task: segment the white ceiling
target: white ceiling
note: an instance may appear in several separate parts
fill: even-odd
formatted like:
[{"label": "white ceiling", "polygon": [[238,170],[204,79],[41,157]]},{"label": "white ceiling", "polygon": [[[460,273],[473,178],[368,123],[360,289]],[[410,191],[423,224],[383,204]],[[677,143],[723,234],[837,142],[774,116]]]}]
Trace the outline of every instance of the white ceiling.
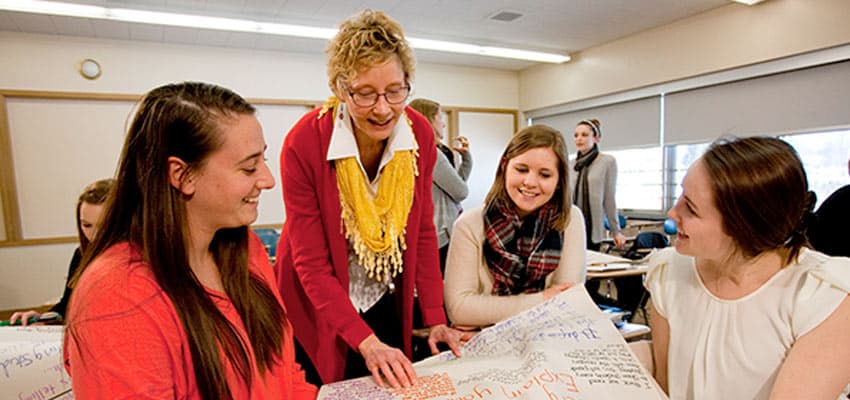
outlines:
[{"label": "white ceiling", "polygon": [[[383,10],[402,24],[407,35],[414,37],[563,53],[572,53],[729,4],[728,0],[361,0],[357,1],[343,0],[63,0],[73,3],[245,19],[322,27],[336,27],[340,21],[365,8]],[[320,54],[326,41],[244,33],[171,27],[79,18],[63,17],[0,11],[0,30],[20,32],[226,47]],[[417,50],[417,58],[423,62],[457,64],[512,70],[519,70],[535,64],[531,62]],[[511,22],[494,21],[488,18],[501,11],[517,12],[524,15]]]}]

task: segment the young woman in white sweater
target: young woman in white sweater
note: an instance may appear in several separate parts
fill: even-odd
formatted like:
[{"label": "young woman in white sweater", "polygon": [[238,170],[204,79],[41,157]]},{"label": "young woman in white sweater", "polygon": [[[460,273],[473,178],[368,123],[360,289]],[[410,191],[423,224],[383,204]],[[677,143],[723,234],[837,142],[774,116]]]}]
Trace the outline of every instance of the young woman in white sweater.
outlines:
[{"label": "young woman in white sweater", "polygon": [[796,151],[782,140],[770,137],[752,137],[717,142],[699,159],[691,165],[682,183],[682,194],[668,215],[677,222],[678,231],[675,249],[667,248],[653,256],[647,282],[653,302],[651,319],[656,379],[672,399],[834,400],[850,380],[850,348],[847,344],[850,327],[850,274],[850,258],[831,257],[807,248],[806,229],[815,197],[808,191],[806,175]]},{"label": "young woman in white sweater", "polygon": [[571,205],[568,184],[567,152],[561,132],[544,125],[533,125],[522,130],[515,135],[502,155],[493,185],[488,193],[484,206],[465,211],[455,223],[448,254],[445,281],[445,298],[449,317],[453,324],[460,326],[479,327],[493,324],[545,301],[575,284],[583,284],[585,277],[585,240],[584,220],[578,208]]}]

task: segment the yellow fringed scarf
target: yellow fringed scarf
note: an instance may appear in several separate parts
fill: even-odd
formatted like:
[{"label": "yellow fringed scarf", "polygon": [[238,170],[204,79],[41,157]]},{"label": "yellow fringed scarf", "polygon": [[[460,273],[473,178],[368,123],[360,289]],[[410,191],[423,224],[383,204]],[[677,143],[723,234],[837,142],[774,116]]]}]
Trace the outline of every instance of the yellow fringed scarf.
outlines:
[{"label": "yellow fringed scarf", "polygon": [[[404,237],[409,213],[413,202],[415,178],[418,174],[416,161],[417,153],[413,150],[395,151],[389,163],[384,167],[378,186],[377,196],[373,199],[369,194],[366,179],[355,156],[335,161],[337,182],[339,192],[346,239],[351,239],[359,264],[365,268],[369,277],[381,282],[385,279],[390,280],[403,271],[403,251],[407,248]],[[337,107],[331,99],[325,106],[321,115],[331,108],[335,117]]]}]

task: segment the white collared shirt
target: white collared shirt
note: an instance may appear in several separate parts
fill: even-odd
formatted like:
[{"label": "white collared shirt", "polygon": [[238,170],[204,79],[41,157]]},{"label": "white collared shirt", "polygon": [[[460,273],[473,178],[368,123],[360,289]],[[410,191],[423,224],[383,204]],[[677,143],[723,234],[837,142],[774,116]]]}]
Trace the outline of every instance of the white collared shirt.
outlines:
[{"label": "white collared shirt", "polygon": [[[377,193],[378,187],[384,166],[389,162],[396,151],[411,150],[419,149],[413,133],[412,126],[407,122],[405,114],[401,115],[388,139],[387,144],[382,155],[377,174],[373,180],[369,181],[359,153],[350,116],[345,103],[340,102],[327,154],[327,160],[331,161],[354,156],[366,181],[369,194],[374,199]],[[365,268],[360,264],[349,240],[349,296],[356,309],[360,312],[365,312],[377,303],[388,289],[388,281],[381,282],[368,278]]]}]

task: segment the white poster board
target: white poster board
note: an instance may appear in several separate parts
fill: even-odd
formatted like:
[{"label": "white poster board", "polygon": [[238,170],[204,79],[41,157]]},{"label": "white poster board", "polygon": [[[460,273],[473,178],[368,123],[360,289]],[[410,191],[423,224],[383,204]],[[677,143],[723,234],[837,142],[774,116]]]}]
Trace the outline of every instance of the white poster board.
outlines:
[{"label": "white poster board", "polygon": [[71,388],[71,381],[63,365],[62,358],[62,338],[64,326],[32,326],[28,327],[0,327],[0,399],[56,400],[68,400],[74,398]]},{"label": "white poster board", "polygon": [[608,318],[593,303],[583,286],[579,285],[536,307],[484,330],[479,333],[463,347],[463,357],[455,358],[449,351],[414,364],[418,378],[418,385],[405,389],[384,389],[377,386],[371,376],[325,385],[321,388],[318,398],[322,400],[432,400],[515,399],[560,400],[609,399],[657,400],[666,398]]}]

